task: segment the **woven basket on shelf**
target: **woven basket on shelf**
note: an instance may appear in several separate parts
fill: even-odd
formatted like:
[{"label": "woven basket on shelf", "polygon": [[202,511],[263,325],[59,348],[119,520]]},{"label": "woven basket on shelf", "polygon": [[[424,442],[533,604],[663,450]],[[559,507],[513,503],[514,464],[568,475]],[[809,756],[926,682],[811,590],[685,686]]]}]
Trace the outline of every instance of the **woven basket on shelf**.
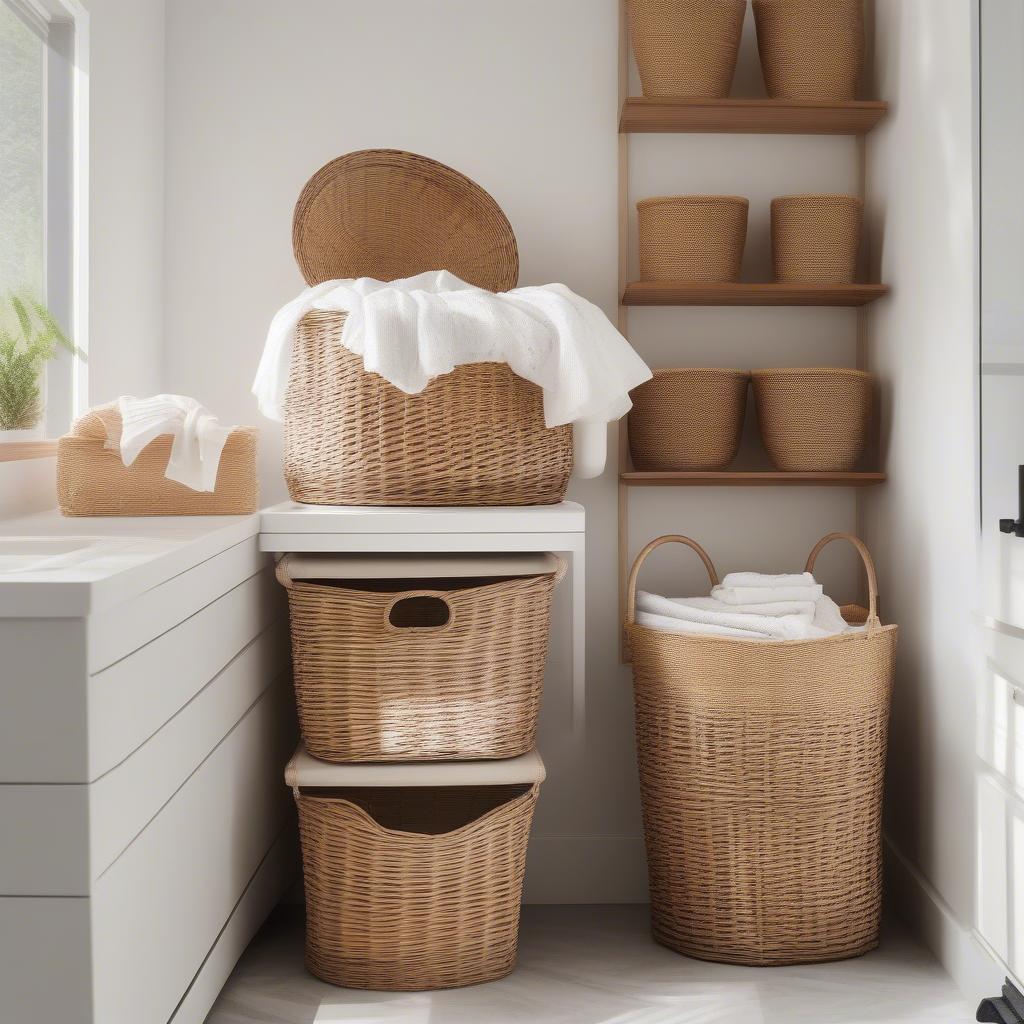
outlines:
[{"label": "woven basket on shelf", "polygon": [[778,470],[788,472],[844,472],[854,469],[864,453],[870,429],[874,399],[874,377],[870,373],[848,368],[821,367],[752,370],[751,374],[761,437],[769,456]]},{"label": "woven basket on shelf", "polygon": [[856,196],[836,194],[779,196],[771,201],[771,236],[773,267],[776,280],[782,282],[830,283],[851,283],[855,279],[862,224],[863,202]]},{"label": "woven basket on shelf", "polygon": [[[514,375],[506,364],[471,364],[433,381],[422,393],[408,396],[377,375],[364,371],[361,360],[339,344],[344,313],[312,312],[299,325],[293,346],[286,403],[284,466],[291,498],[309,504],[401,505],[504,505],[553,504],[563,499],[572,465],[572,428],[544,428],[542,390]],[[518,253],[510,225],[493,199],[467,177],[429,158],[392,150],[370,150],[349,154],[324,166],[305,187],[295,210],[293,237],[296,258],[308,283],[366,275],[386,280],[444,268],[471,283],[496,291],[514,287],[518,273]]]},{"label": "woven basket on shelf", "polygon": [[843,608],[847,622],[867,624],[864,631],[808,641],[773,642],[669,633],[646,628],[635,623],[636,582],[641,565],[654,548],[674,540],[698,552],[714,584],[719,580],[708,554],[688,537],[661,537],[642,550],[629,576],[626,627],[634,668],[637,743],[654,938],[673,950],[700,959],[756,966],[820,962],[860,955],[877,946],[881,904],[881,811],[888,722],[897,628],[879,623],[874,566],[862,542],[847,534],[829,534],[816,545],[805,566],[812,572],[819,551],[834,538],[851,541],[862,557],[869,581],[870,609]]},{"label": "woven basket on shelf", "polygon": [[647,198],[637,202],[640,276],[645,280],[669,280],[719,282],[738,281],[746,235],[749,202],[746,198],[731,196],[689,195]]},{"label": "woven basket on shelf", "polygon": [[60,511],[66,516],[133,516],[250,515],[257,511],[256,459],[258,431],[252,427],[236,428],[227,439],[222,452],[214,492],[199,492],[164,476],[174,439],[168,434],[156,438],[143,449],[129,468],[123,464],[118,448],[121,435],[121,419],[116,403],[96,407],[75,422],[70,432],[58,440],[57,467],[57,494]]},{"label": "woven basket on shelf", "polygon": [[296,789],[306,897],[306,965],[315,976],[335,985],[376,990],[417,991],[475,984],[506,976],[515,966],[520,906],[528,838],[539,787],[537,783],[511,786],[379,789]]},{"label": "woven basket on shelf", "polygon": [[736,456],[745,415],[749,377],[747,371],[713,368],[682,368],[655,371],[653,378],[631,392],[633,404],[628,421],[629,444],[634,468],[643,471],[721,470],[726,468]]},{"label": "woven basket on shelf", "polygon": [[564,561],[550,556],[551,569],[542,574],[500,578],[383,579],[372,581],[311,579],[293,578],[290,558],[281,561],[276,572],[289,597],[295,689],[301,733],[312,756],[328,761],[414,761],[509,758],[525,753],[534,745],[549,640],[552,593],[565,571]]},{"label": "woven basket on shelf", "polygon": [[648,97],[723,97],[729,94],[735,69],[747,0],[628,0],[629,29],[644,95]]},{"label": "woven basket on shelf", "polygon": [[865,38],[863,0],[752,0],[760,58],[765,84],[770,98],[796,100],[847,101],[855,99],[863,65]]}]

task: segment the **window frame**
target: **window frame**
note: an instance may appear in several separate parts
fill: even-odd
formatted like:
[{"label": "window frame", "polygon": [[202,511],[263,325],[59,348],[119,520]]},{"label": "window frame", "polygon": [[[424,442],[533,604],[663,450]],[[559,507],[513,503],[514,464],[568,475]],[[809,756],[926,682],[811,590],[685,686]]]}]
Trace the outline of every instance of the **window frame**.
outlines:
[{"label": "window frame", "polygon": [[[1,0],[45,43],[44,116],[45,188],[44,219],[44,276],[45,300],[59,321],[65,324],[75,345],[88,356],[88,270],[89,14],[78,0]],[[56,397],[61,412],[52,419],[67,421],[68,413],[73,420],[88,407],[88,362],[80,358],[67,361],[62,373],[52,381],[57,391],[47,399]],[[56,439],[0,444],[0,462],[47,457],[56,452]],[[48,412],[45,421],[48,435],[55,430]]]}]

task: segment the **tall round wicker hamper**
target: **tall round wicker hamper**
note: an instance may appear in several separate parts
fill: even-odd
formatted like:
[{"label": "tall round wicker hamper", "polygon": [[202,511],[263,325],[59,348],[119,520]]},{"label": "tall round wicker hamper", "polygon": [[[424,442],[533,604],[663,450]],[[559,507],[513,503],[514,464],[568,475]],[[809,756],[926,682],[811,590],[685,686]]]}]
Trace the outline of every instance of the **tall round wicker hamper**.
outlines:
[{"label": "tall round wicker hamper", "polygon": [[534,747],[549,639],[552,593],[567,568],[562,558],[549,554],[315,556],[286,554],[276,572],[289,597],[295,687],[301,731],[311,755],[330,762],[459,760],[516,757]]},{"label": "tall round wicker hamper", "polygon": [[643,627],[635,622],[636,583],[643,562],[659,546],[672,542],[690,546],[702,559],[714,584],[718,580],[711,558],[693,539],[670,535],[651,542],[637,557],[629,577],[626,629],[634,665],[636,728],[654,938],[675,951],[701,959],[758,966],[820,962],[860,955],[877,946],[881,904],[881,801],[897,627],[879,623],[874,565],[863,543],[849,534],[833,533],[820,540],[807,559],[809,572],[823,546],[836,539],[848,540],[860,552],[869,580],[869,609],[843,608],[847,621],[866,624],[864,630],[811,641],[775,642],[668,633]]},{"label": "tall round wicker hamper", "polygon": [[[541,388],[516,376],[505,363],[481,363],[462,366],[435,380],[420,394],[407,395],[379,376],[364,370],[362,360],[339,344],[345,313],[313,310],[299,324],[294,338],[285,405],[284,471],[291,498],[302,503],[402,506],[552,504],[563,499],[572,466],[572,427],[545,428]],[[464,175],[427,157],[394,150],[365,150],[344,155],[322,167],[305,186],[293,214],[293,245],[299,268],[310,285],[333,279],[365,277],[392,280],[442,268],[479,287],[500,291],[516,286],[519,254],[510,224],[492,197]]]},{"label": "tall round wicker hamper", "polygon": [[514,969],[527,843],[544,767],[536,751],[508,761],[414,765],[330,765],[314,760],[301,746],[286,769],[286,780],[293,789],[298,809],[306,899],[306,963],[309,971],[326,982],[351,988],[414,991],[470,985],[502,978]]}]

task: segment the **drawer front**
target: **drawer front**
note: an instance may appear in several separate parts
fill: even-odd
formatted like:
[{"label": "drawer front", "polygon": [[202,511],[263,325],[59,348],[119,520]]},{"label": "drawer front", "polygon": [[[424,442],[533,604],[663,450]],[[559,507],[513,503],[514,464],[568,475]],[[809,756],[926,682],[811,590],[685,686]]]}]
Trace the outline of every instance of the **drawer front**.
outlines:
[{"label": "drawer front", "polygon": [[235,655],[275,620],[285,622],[286,613],[279,585],[269,572],[264,572],[240,584],[134,653],[89,679],[89,779],[64,781],[93,781],[116,766],[154,734],[210,681]]},{"label": "drawer front", "polygon": [[168,1021],[256,870],[291,815],[292,798],[283,781],[283,768],[293,742],[290,687],[279,683],[266,693],[176,794],[155,819],[95,884],[92,900],[93,972],[95,1019],[103,1024],[133,1024]]}]

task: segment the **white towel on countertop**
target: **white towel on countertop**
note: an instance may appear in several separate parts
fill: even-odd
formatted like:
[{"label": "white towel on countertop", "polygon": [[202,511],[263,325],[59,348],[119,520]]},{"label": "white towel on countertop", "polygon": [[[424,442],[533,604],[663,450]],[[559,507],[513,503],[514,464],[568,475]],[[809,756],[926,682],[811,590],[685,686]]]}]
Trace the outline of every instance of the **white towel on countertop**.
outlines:
[{"label": "white towel on countertop", "polygon": [[222,450],[233,428],[222,426],[217,418],[194,399],[178,395],[161,394],[145,399],[123,396],[117,400],[122,422],[119,448],[123,464],[130,467],[141,451],[158,436],[166,434],[174,435],[165,477],[197,491],[214,492]]},{"label": "white towel on countertop", "polygon": [[362,358],[366,370],[379,374],[408,395],[421,392],[431,380],[463,364],[494,361],[507,363],[516,374],[538,385],[543,390],[545,421],[548,428],[568,423],[606,423],[624,416],[631,406],[629,391],[652,376],[650,370],[598,307],[559,284],[521,288],[497,294],[472,286],[444,270],[386,283],[367,278],[326,282],[308,289],[280,310],[272,322],[253,387],[261,412],[270,419],[283,420],[292,345],[297,324],[311,309],[347,312],[339,343]]},{"label": "white towel on countertop", "polygon": [[711,592],[711,596],[724,603],[732,605],[746,605],[762,603],[797,602],[816,601],[822,597],[823,591],[819,584],[812,585],[769,587],[732,587],[721,585],[714,587]]}]

